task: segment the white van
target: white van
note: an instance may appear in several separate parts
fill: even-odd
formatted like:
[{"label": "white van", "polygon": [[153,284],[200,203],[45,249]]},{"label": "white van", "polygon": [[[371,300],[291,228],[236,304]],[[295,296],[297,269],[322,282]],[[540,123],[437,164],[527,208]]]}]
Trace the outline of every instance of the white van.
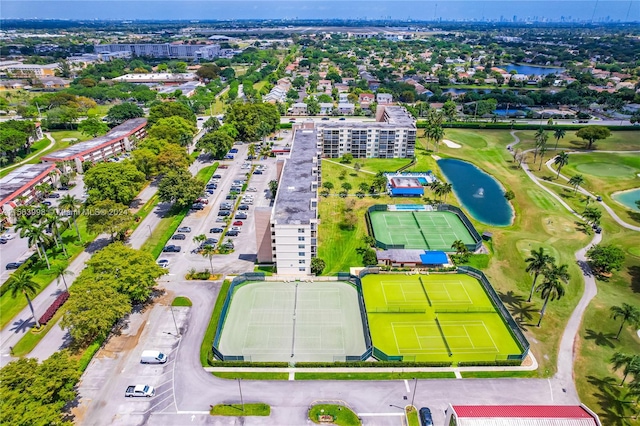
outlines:
[{"label": "white van", "polygon": [[167,362],[167,356],[160,351],[152,350],[144,350],[141,356],[141,364],[163,364]]}]

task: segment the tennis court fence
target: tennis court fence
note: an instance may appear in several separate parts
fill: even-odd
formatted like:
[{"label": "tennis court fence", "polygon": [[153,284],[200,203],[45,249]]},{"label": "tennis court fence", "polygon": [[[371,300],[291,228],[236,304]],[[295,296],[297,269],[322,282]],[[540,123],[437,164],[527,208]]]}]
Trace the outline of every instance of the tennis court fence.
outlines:
[{"label": "tennis court fence", "polygon": [[369,313],[391,313],[395,314],[402,313],[426,313],[426,308],[400,306],[396,307],[390,306],[385,307],[381,307],[373,308],[369,309]]},{"label": "tennis court fence", "polygon": [[491,285],[489,281],[483,272],[472,267],[466,266],[459,266],[457,272],[461,274],[466,274],[475,278],[481,283],[485,292],[492,302],[496,310],[497,310],[512,336],[520,347],[522,353],[518,354],[508,355],[507,359],[512,360],[524,360],[528,353],[530,348],[530,344],[513,318]]},{"label": "tennis court fence", "polygon": [[447,204],[439,204],[437,207],[437,211],[444,211],[451,212],[457,215],[465,226],[473,238],[476,244],[466,244],[468,250],[473,252],[477,250],[481,247],[482,243],[482,239],[480,235],[475,228],[466,215],[460,208]]},{"label": "tennis court fence", "polygon": [[467,307],[463,308],[436,308],[435,311],[436,314],[441,313],[493,313],[493,314],[497,313],[494,308],[482,307]]}]

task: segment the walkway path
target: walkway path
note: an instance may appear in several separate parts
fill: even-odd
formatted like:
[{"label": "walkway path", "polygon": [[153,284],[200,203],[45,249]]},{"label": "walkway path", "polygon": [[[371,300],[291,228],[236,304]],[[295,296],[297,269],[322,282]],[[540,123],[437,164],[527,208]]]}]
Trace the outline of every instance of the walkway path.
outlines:
[{"label": "walkway path", "polygon": [[[635,231],[640,232],[640,226],[633,225],[628,223],[624,221],[615,213],[613,209],[603,202],[599,202],[603,207],[618,224],[623,227]],[[591,197],[595,199],[597,197],[582,187],[580,185],[577,190],[584,195]],[[555,174],[557,174],[557,170],[554,170],[552,166],[555,157],[550,158],[546,163],[547,168]],[[582,154],[591,152],[595,151],[571,151],[566,154]],[[596,151],[599,153],[621,153],[621,151]],[[561,178],[566,181],[570,179],[562,174],[559,174],[559,178]],[[625,153],[640,153],[640,151],[622,151]]]},{"label": "walkway path", "polygon": [[1,169],[0,171],[5,171],[10,170],[19,166],[26,163],[32,159],[42,154],[52,148],[56,143],[55,137],[54,139],[50,132],[45,132],[44,134],[50,141],[49,145],[35,153],[23,160],[15,164],[10,165]]},{"label": "walkway path", "polygon": [[353,167],[345,165],[345,164],[327,159],[323,159],[322,161],[324,161],[338,165],[346,168],[351,169],[357,172],[361,172],[373,175],[377,175],[375,174],[377,173],[369,171],[361,169],[357,170]]},{"label": "walkway path", "polygon": [[[591,246],[600,242],[602,238],[602,234],[595,234],[589,245],[579,250],[575,255],[577,262],[583,273],[583,277],[585,284],[584,292],[580,300],[574,309],[564,330],[561,340],[558,354],[557,371],[553,379],[557,381],[563,391],[579,399],[575,385],[573,373],[574,359],[574,346],[576,338],[579,332],[583,315],[590,302],[597,293],[597,288],[595,279],[586,259],[586,252]],[[530,179],[537,185],[557,200],[560,204],[577,217],[582,219],[579,213],[575,211],[557,194],[544,186],[536,176],[531,171],[526,163],[522,163],[522,168]],[[511,133],[515,142],[507,146],[512,147],[520,142],[519,138],[513,130]]]}]

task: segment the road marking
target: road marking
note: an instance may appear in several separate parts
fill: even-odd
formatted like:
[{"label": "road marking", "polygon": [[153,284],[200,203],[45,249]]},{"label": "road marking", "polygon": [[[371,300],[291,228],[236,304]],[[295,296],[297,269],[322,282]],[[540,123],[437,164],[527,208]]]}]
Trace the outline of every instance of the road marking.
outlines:
[{"label": "road marking", "polygon": [[387,417],[385,416],[393,417],[400,417],[400,416],[404,417],[406,413],[400,412],[401,413],[395,412],[391,412],[393,413],[358,413],[356,414],[360,417]]},{"label": "road marking", "polygon": [[407,392],[409,393],[411,392],[410,389],[409,385],[408,380],[405,379],[404,381],[405,387]]},{"label": "road marking", "polygon": [[290,381],[294,381],[295,379],[295,373],[296,372],[292,371],[288,373],[290,374],[289,375],[288,380]]},{"label": "road marking", "polygon": [[457,380],[458,379],[462,379],[462,375],[461,375],[460,371],[454,370],[454,374]]},{"label": "road marking", "polygon": [[202,415],[207,414],[205,415],[210,415],[210,412],[208,411],[178,411],[175,413],[180,415],[183,414]]},{"label": "road marking", "polygon": [[551,397],[551,401],[554,402],[553,394],[553,390],[551,380],[549,379],[547,379],[548,381]]}]

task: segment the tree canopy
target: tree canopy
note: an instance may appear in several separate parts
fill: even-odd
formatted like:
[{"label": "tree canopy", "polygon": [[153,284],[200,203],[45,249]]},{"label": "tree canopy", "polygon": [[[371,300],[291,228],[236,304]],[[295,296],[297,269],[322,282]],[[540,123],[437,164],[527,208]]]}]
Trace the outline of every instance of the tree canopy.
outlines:
[{"label": "tree canopy", "polygon": [[592,149],[593,145],[596,141],[608,138],[611,134],[610,130],[607,127],[594,125],[581,128],[576,132],[576,136],[586,141],[586,149]]},{"label": "tree canopy", "polygon": [[145,180],[144,174],[137,169],[135,165],[128,161],[115,163],[101,163],[88,170],[85,174],[84,181],[91,201],[95,201],[108,199],[118,203],[128,205],[139,192]]},{"label": "tree canopy", "polygon": [[275,131],[280,121],[280,115],[276,106],[268,103],[233,103],[226,113],[225,124],[229,124],[235,127],[238,132],[238,139],[244,141],[256,141],[261,138],[260,131],[261,123],[268,132]]},{"label": "tree canopy", "polygon": [[195,115],[191,109],[182,103],[178,102],[158,102],[150,108],[148,122],[151,125],[155,124],[159,119],[175,116],[181,117],[194,124],[196,123],[197,119]]},{"label": "tree canopy", "polygon": [[108,112],[106,117],[109,122],[115,125],[121,124],[127,120],[144,116],[143,109],[132,103],[121,103],[123,104],[116,105],[110,108]]},{"label": "tree canopy", "polygon": [[204,183],[192,176],[188,169],[180,169],[169,170],[160,181],[158,188],[158,193],[159,199],[165,202],[171,202],[180,207],[185,207],[192,204],[204,190]]},{"label": "tree canopy", "polygon": [[212,155],[216,159],[222,159],[233,146],[234,140],[231,136],[222,130],[217,130],[206,134],[197,141],[197,148],[202,150]]},{"label": "tree canopy", "polygon": [[590,262],[592,268],[601,273],[608,273],[621,269],[624,262],[625,256],[624,252],[621,248],[611,245],[596,244],[587,251],[586,255]]}]

